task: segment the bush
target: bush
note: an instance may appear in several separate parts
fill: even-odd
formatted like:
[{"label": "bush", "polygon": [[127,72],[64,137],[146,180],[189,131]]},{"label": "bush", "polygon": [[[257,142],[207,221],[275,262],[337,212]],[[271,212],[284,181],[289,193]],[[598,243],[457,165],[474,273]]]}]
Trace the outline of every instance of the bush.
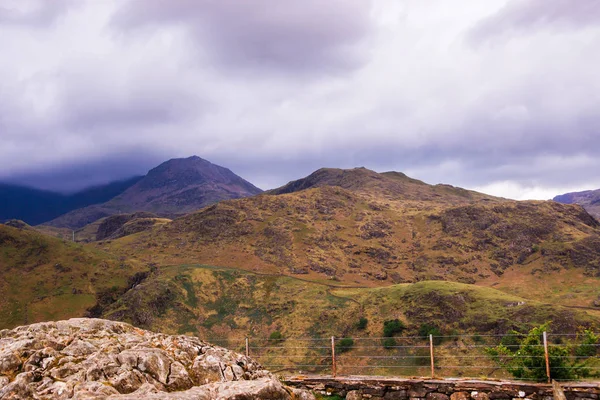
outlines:
[{"label": "bush", "polygon": [[382,343],[384,348],[386,349],[390,349],[396,346],[396,340],[392,337],[387,337],[389,338],[385,338]]},{"label": "bush", "polygon": [[433,337],[433,342],[436,346],[442,343],[443,339],[441,336],[442,334],[439,328],[433,325],[432,325],[425,323],[421,325],[419,329],[418,336],[426,337],[428,339],[431,334]]},{"label": "bush", "polygon": [[364,317],[361,317],[356,325],[357,329],[362,330],[366,329],[368,323],[368,319]]},{"label": "bush", "polygon": [[384,322],[383,332],[383,336],[386,337],[390,337],[394,336],[394,334],[402,332],[406,327],[405,326],[403,322],[398,319],[393,319],[395,320],[389,320]]},{"label": "bush", "polygon": [[[546,372],[545,355],[542,337],[543,332],[548,330],[549,322],[538,327],[534,328],[522,339],[515,337],[518,342],[518,349],[513,352],[502,344],[492,348],[487,348],[486,351],[495,362],[510,373],[516,378],[543,381],[547,379]],[[552,379],[561,380],[567,380],[574,379],[588,375],[583,365],[569,357],[569,346],[557,346],[549,345],[548,349],[550,366],[550,374]]]},{"label": "bush", "polygon": [[351,350],[354,344],[354,340],[351,338],[342,338],[338,343],[336,347],[336,352],[343,353]]},{"label": "bush", "polygon": [[600,336],[593,333],[592,329],[587,329],[582,331],[578,337],[578,339],[582,341],[582,344],[581,344],[575,348],[575,355],[579,357],[589,358],[595,356],[597,353],[598,345],[600,345]]},{"label": "bush", "polygon": [[510,352],[514,352],[518,350],[523,335],[516,331],[512,330],[513,331],[510,331],[505,335],[501,338],[500,344],[506,347]]},{"label": "bush", "polygon": [[269,340],[276,341],[281,341],[283,340],[283,336],[281,332],[279,331],[275,331],[271,333],[269,337]]}]

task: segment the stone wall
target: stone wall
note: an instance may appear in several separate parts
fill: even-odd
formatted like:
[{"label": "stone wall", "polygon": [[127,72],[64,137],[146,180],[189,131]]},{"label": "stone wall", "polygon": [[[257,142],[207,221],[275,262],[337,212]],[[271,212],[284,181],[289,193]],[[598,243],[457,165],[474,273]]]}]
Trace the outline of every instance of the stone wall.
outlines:
[{"label": "stone wall", "polygon": [[[553,400],[553,392],[552,385],[548,384],[521,383],[509,381],[448,380],[403,379],[375,378],[344,378],[299,377],[286,380],[286,384],[296,387],[309,389],[324,395],[336,395],[344,397],[348,400],[376,399],[395,400]],[[561,385],[568,400],[600,400],[600,381],[589,383],[574,383]]]}]

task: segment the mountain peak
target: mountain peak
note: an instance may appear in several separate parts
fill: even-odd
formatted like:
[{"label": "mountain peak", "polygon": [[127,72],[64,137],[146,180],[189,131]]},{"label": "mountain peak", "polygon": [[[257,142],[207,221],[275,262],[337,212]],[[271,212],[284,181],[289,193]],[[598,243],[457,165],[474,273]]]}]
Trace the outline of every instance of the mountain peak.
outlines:
[{"label": "mountain peak", "polygon": [[52,221],[51,225],[59,226],[80,227],[103,217],[120,213],[132,213],[138,211],[146,211],[169,217],[183,214],[194,211],[219,201],[224,200],[246,197],[261,193],[261,190],[228,169],[196,156],[185,158],[177,158],[166,161],[149,171],[147,175],[120,195],[94,209],[84,209],[82,214],[76,211],[66,223],[64,218]]}]

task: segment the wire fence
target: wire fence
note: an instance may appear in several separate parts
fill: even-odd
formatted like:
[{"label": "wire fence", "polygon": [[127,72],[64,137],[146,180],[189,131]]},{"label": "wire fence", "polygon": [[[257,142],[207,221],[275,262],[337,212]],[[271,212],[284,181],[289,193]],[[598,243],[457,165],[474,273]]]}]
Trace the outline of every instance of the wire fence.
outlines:
[{"label": "wire fence", "polygon": [[[600,343],[591,343],[580,335],[560,334],[544,334],[536,341],[523,345],[526,335],[463,335],[394,337],[314,338],[248,339],[221,341],[221,345],[251,356],[266,368],[281,375],[343,375],[492,379],[503,379],[537,381],[553,379],[559,381],[600,379]],[[504,352],[496,354],[501,347]]]}]

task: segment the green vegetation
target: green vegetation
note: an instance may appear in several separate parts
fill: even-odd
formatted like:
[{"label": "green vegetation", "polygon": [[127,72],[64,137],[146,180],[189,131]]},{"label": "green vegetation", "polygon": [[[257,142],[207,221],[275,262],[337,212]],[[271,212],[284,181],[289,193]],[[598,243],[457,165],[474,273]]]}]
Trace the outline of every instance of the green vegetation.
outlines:
[{"label": "green vegetation", "polygon": [[586,329],[581,332],[578,338],[581,342],[581,344],[575,348],[575,354],[577,357],[588,358],[597,355],[600,351],[600,335],[595,334],[591,329]]},{"label": "green vegetation", "polygon": [[336,394],[330,395],[324,395],[318,392],[313,392],[314,395],[316,400],[344,400],[344,397],[342,397]]},{"label": "green vegetation", "polygon": [[354,340],[351,338],[341,338],[336,345],[336,352],[342,353],[350,351],[354,345]]},{"label": "green vegetation", "polygon": [[99,301],[105,305],[114,301],[127,290],[130,280],[143,269],[138,262],[116,257],[96,249],[65,241],[42,234],[32,229],[20,229],[0,224],[0,303],[0,329],[43,321],[81,317]]},{"label": "green vegetation", "polygon": [[384,321],[383,328],[383,336],[386,337],[393,337],[395,334],[400,333],[406,329],[406,327],[403,322],[398,319],[393,319],[395,320],[390,320]]},{"label": "green vegetation", "polygon": [[511,330],[505,335],[501,338],[500,344],[510,351],[513,352],[517,351],[520,345],[522,339],[524,335],[514,330]]},{"label": "green vegetation", "polygon": [[358,322],[356,326],[357,329],[360,330],[365,330],[368,324],[368,319],[364,317],[361,317]]},{"label": "green vegetation", "polygon": [[283,340],[283,336],[281,332],[279,331],[273,331],[269,336],[269,340],[274,341],[281,341]]},{"label": "green vegetation", "polygon": [[[503,344],[485,349],[489,356],[500,366],[505,369],[515,378],[539,381],[544,381],[548,379],[546,372],[545,352],[542,337],[543,332],[548,330],[550,323],[546,323],[530,330],[524,338],[518,340],[519,346],[517,350],[513,352]],[[579,359],[570,356],[570,351],[573,346],[565,345],[548,345],[548,353],[551,379],[562,380],[576,379],[590,376],[591,372]],[[584,346],[592,343],[585,343],[576,347],[575,353],[579,351],[587,352],[589,348]],[[583,335],[591,340],[597,341],[598,337],[588,330]]]},{"label": "green vegetation", "polygon": [[395,339],[392,337],[388,337],[384,339],[383,338],[382,344],[385,349],[390,349],[394,348],[397,344]]}]

